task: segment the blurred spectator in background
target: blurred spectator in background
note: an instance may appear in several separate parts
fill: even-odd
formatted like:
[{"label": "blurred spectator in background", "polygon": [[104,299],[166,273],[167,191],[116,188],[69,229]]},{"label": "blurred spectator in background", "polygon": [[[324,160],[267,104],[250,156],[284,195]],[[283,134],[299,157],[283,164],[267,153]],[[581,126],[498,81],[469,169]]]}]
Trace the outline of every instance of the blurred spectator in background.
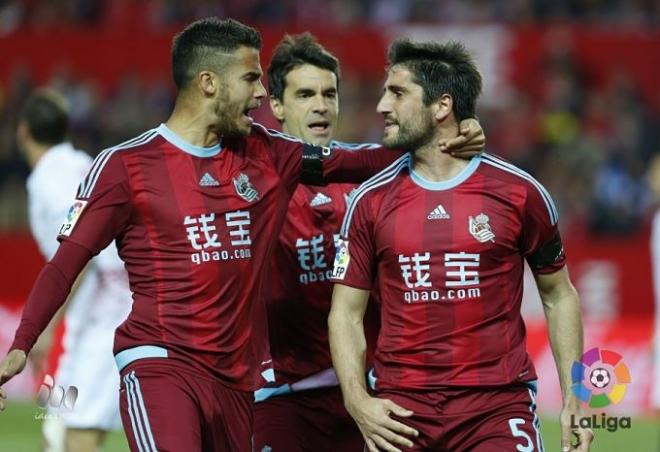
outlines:
[{"label": "blurred spectator in background", "polygon": [[[75,410],[60,412],[55,408],[43,421],[44,452],[95,452],[101,446],[107,431],[120,429],[118,392],[119,380],[112,352],[115,328],[127,317],[132,301],[127,276],[114,242],[90,262],[71,294],[61,326],[62,334],[54,334],[55,324],[60,322],[61,312],[44,332],[30,354],[30,359],[36,372],[52,387],[54,382],[64,388],[76,387]],[[58,249],[57,235],[61,225],[71,213],[77,187],[91,166],[92,160],[86,153],[77,150],[67,141],[70,121],[69,109],[63,95],[51,89],[41,89],[31,94],[21,109],[16,135],[19,146],[32,171],[27,181],[30,226],[34,237],[45,260],[50,260]]]},{"label": "blurred spectator in background", "polygon": [[317,25],[330,26],[342,26],[369,23],[384,25],[407,22],[424,23],[437,22],[475,22],[494,21],[518,24],[536,24],[551,21],[575,21],[621,26],[657,26],[660,22],[660,7],[655,0],[618,0],[596,1],[558,0],[368,0],[240,0],[182,2],[175,0],[0,0],[0,35],[25,27],[51,27],[59,24],[89,26],[139,26],[155,29],[180,25],[201,17],[216,15],[230,17],[257,24],[294,24],[309,26],[311,19]]},{"label": "blurred spectator in background", "polygon": [[[651,31],[660,24],[660,2],[648,0],[627,1],[523,0],[361,0],[242,0],[182,2],[171,0],[98,0],[0,0],[0,36],[19,30],[46,31],[53,27],[92,27],[96,29],[163,32],[203,16],[216,15],[229,16],[255,24],[266,23],[272,27],[333,27],[338,32],[352,26],[392,27],[412,23],[470,24],[493,23],[540,25],[551,24],[538,50],[536,76],[510,88],[496,105],[484,105],[478,113],[489,139],[488,150],[504,157],[533,174],[549,189],[556,201],[564,227],[581,226],[596,234],[621,236],[638,232],[648,210],[650,196],[641,176],[650,159],[660,148],[659,99],[644,98],[624,66],[615,74],[595,74],[584,59],[579,59],[570,22]],[[173,91],[167,79],[147,80],[139,73],[127,73],[113,86],[99,86],[97,81],[80,77],[64,65],[54,70],[47,84],[63,92],[71,104],[73,141],[79,148],[99,150],[164,120],[172,105]],[[25,198],[22,186],[28,170],[17,152],[13,135],[18,107],[32,87],[32,74],[18,65],[0,88],[0,229],[26,227]],[[383,124],[372,108],[379,95],[374,78],[346,70],[342,78],[341,95],[343,100],[339,134],[348,141],[373,141],[379,139]],[[266,111],[255,113],[258,119],[276,128]]]},{"label": "blurred spectator in background", "polygon": [[656,210],[652,222],[651,245],[651,254],[653,270],[653,280],[655,292],[655,314],[654,357],[654,372],[651,399],[652,406],[660,413],[660,154],[657,154],[651,161],[646,177],[653,196],[653,205]]}]

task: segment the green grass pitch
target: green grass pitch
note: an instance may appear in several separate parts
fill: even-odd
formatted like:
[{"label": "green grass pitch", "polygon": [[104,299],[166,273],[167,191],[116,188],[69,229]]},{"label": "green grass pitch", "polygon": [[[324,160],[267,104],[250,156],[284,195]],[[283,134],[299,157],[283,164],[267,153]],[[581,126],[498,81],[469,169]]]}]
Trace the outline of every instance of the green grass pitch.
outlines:
[{"label": "green grass pitch", "polygon": [[[40,443],[40,421],[34,419],[38,410],[35,404],[25,403],[9,402],[4,412],[0,412],[0,451],[7,452],[28,452],[37,451]],[[633,418],[630,429],[611,432],[600,430],[596,430],[596,438],[591,450],[595,452],[653,452],[660,451],[660,421],[651,419]],[[559,427],[557,419],[551,418],[542,418],[541,427],[545,447],[548,452],[559,450]],[[108,436],[103,452],[124,452],[129,450],[123,432],[117,432]]]}]

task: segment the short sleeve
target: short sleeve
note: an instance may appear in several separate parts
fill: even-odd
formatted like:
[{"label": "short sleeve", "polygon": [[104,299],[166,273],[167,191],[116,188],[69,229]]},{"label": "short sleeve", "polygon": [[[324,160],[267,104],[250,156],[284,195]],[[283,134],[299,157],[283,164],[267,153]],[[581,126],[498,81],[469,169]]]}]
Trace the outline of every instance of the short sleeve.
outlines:
[{"label": "short sleeve", "polygon": [[94,162],[87,176],[80,185],[75,200],[69,209],[64,223],[59,230],[58,241],[70,241],[86,248],[94,255],[107,247],[123,230],[126,226],[132,210],[132,202],[127,173],[120,156],[116,153],[109,155],[102,153]]},{"label": "short sleeve", "polygon": [[546,274],[553,273],[561,269],[565,264],[566,258],[558,226],[558,215],[553,201],[545,188],[533,179],[527,189],[527,195],[524,210],[522,251],[533,272],[539,274]]},{"label": "short sleeve", "polygon": [[368,196],[353,200],[348,208],[342,227],[341,236],[337,243],[332,278],[333,282],[365,290],[371,290],[375,274],[375,248],[373,240],[373,217]]},{"label": "short sleeve", "polygon": [[274,130],[268,129],[260,124],[255,123],[253,126],[253,134],[261,141],[281,180],[290,194],[293,194],[300,180],[301,175],[304,144],[300,139]]}]

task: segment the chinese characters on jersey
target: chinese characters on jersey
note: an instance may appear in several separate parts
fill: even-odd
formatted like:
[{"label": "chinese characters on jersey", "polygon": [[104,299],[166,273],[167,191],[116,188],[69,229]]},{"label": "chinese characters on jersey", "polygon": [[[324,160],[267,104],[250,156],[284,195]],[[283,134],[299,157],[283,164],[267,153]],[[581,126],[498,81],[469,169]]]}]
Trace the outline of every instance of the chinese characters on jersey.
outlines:
[{"label": "chinese characters on jersey", "polygon": [[218,223],[215,213],[192,216],[186,216],[183,221],[187,235],[187,238],[195,252],[191,254],[192,262],[199,265],[203,262],[251,258],[250,217],[250,211],[239,211],[227,212],[224,216],[224,223],[228,233],[228,242],[222,243],[219,238],[218,231]]},{"label": "chinese characters on jersey", "polygon": [[[447,301],[480,298],[479,280],[479,272],[480,254],[460,252],[456,253],[444,253],[444,266],[442,270],[431,268],[431,252],[426,252],[409,255],[399,254],[398,259],[404,284],[408,290],[404,292],[404,300],[408,303],[435,301]],[[444,272],[444,289],[434,289],[432,278],[434,272]]]},{"label": "chinese characters on jersey", "polygon": [[[332,267],[328,265],[328,260],[325,254],[326,247],[325,244],[325,237],[322,233],[315,236],[304,238],[298,238],[296,241],[296,247],[299,266],[300,267],[299,280],[301,284],[309,284],[309,283],[326,281],[332,277]],[[339,234],[334,234],[332,238],[334,247],[339,239]]]}]

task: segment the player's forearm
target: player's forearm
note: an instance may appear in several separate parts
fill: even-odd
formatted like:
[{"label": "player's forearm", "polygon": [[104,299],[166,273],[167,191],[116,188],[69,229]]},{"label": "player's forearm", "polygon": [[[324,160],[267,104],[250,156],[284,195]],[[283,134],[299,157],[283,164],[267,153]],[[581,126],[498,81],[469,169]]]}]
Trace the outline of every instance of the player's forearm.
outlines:
[{"label": "player's forearm", "polygon": [[583,331],[579,298],[573,286],[569,284],[567,287],[557,288],[546,293],[540,291],[548,326],[550,344],[558,371],[564,403],[571,402],[574,398],[571,388],[571,370],[573,362],[579,360],[583,352]]},{"label": "player's forearm", "polygon": [[60,247],[54,257],[44,268],[39,275],[26,302],[21,321],[10,349],[18,349],[28,353],[40,335],[65,301],[77,276],[91,257],[90,252],[84,248],[69,242],[64,242]]},{"label": "player's forearm", "polygon": [[404,154],[402,151],[383,148],[377,148],[375,149],[367,149],[359,151],[353,151],[341,149],[333,149],[331,157],[323,162],[323,172],[325,183],[361,183],[390,165]]},{"label": "player's forearm", "polygon": [[366,344],[362,317],[353,315],[337,307],[334,302],[329,318],[329,335],[331,352],[334,366],[342,391],[345,403],[347,407],[354,404],[362,398],[368,395],[365,378]]}]

